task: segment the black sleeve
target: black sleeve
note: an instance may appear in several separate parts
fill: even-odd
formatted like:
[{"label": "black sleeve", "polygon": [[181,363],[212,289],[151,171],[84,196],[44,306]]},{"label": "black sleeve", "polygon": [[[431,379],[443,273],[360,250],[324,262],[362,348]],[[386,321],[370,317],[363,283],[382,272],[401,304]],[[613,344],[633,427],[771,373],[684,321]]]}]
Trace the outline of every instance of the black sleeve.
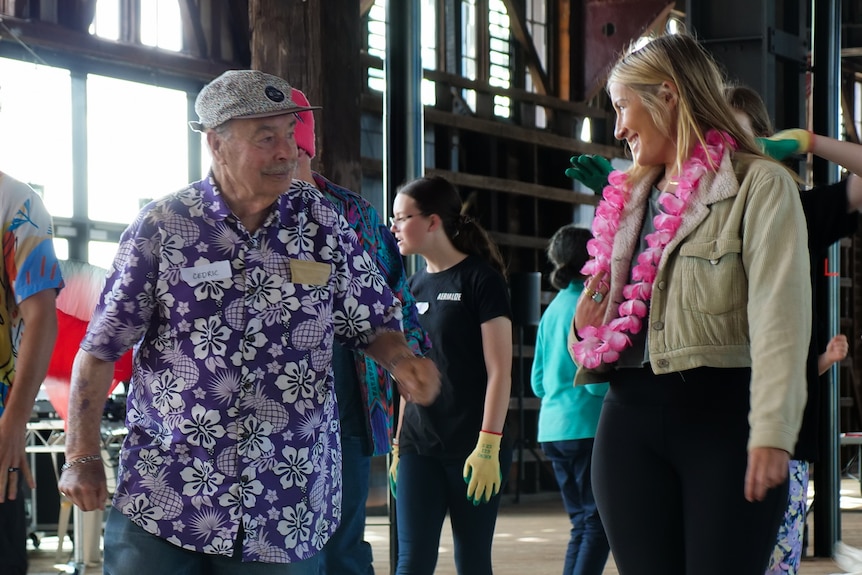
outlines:
[{"label": "black sleeve", "polygon": [[848,213],[847,186],[847,181],[843,180],[837,183],[813,188],[800,193],[802,204],[808,227],[809,237],[809,248],[812,253],[819,253],[832,244],[842,238],[853,234],[856,230],[858,223],[858,212]]}]

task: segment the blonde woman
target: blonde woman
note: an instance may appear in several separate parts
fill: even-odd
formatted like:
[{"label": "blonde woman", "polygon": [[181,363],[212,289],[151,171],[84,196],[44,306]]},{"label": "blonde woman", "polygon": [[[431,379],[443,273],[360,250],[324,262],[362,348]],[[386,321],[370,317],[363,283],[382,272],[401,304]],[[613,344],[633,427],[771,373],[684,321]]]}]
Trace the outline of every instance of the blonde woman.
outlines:
[{"label": "blonde woman", "polygon": [[786,169],[762,155],[752,136],[742,130],[724,97],[722,74],[703,48],[691,37],[676,35],[658,38],[620,59],[609,76],[608,91],[617,115],[615,136],[629,145],[635,165],[625,173],[613,172],[597,210],[589,252],[595,257],[583,268],[590,277],[576,309],[572,353],[580,367],[575,383],[610,382],[597,431],[593,463],[593,489],[616,563],[622,575],[723,575],[729,570],[721,555],[733,556],[734,574],[763,575],[786,504],[788,462],[798,434],[805,400],[805,360],[810,330],[810,289],[806,226],[794,180]]}]

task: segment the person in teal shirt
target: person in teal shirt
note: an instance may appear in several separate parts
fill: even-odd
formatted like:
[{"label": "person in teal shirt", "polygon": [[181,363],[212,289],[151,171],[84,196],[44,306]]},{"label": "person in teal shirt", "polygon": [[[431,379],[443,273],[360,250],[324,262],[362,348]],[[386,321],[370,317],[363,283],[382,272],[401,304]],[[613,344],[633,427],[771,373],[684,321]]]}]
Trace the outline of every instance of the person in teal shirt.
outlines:
[{"label": "person in teal shirt", "polygon": [[594,439],[607,383],[574,387],[573,383],[577,367],[567,349],[567,336],[571,326],[577,302],[584,288],[584,278],[580,271],[588,258],[586,243],[592,237],[589,231],[570,224],[559,229],[551,238],[547,254],[554,267],[550,277],[552,285],[560,290],[542,316],[538,329],[531,379],[532,390],[541,401],[538,429],[538,439],[546,456],[551,461],[572,526],[562,575],[601,575],[609,553],[609,544],[594,500],[591,481],[591,462]]}]

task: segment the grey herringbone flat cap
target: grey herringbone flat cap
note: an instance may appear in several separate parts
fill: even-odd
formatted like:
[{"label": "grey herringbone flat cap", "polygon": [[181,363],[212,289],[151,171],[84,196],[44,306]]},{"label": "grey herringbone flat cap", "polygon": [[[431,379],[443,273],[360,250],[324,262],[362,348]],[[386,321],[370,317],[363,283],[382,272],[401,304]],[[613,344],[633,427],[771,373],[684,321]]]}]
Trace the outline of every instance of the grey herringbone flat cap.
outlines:
[{"label": "grey herringbone flat cap", "polygon": [[267,117],[321,108],[317,106],[297,106],[290,97],[292,89],[288,82],[281,78],[255,70],[232,70],[224,73],[205,86],[196,98],[195,109],[200,121],[188,123],[192,129],[199,132],[216,127],[231,119],[256,118]]}]

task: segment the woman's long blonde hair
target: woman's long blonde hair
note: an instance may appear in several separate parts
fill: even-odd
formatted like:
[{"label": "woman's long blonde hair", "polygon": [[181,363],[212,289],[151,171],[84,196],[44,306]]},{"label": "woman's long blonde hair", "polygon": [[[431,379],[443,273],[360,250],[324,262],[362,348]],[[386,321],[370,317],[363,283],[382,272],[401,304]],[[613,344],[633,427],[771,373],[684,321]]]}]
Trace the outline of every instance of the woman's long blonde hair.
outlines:
[{"label": "woman's long blonde hair", "polygon": [[[745,132],[736,120],[732,109],[724,97],[725,82],[719,67],[703,47],[693,37],[682,34],[673,34],[655,38],[640,48],[620,58],[610,73],[607,84],[618,83],[629,88],[639,96],[659,129],[664,131],[664,135],[676,143],[676,171],[680,171],[696,141],[705,146],[705,133],[712,128],[727,133],[736,140],[738,151],[763,156],[752,136]],[[678,96],[676,109],[672,111],[667,107],[662,86],[665,81],[676,86]],[[648,168],[636,164],[628,171],[634,178],[642,175]],[[676,133],[671,133],[675,123]]]}]

